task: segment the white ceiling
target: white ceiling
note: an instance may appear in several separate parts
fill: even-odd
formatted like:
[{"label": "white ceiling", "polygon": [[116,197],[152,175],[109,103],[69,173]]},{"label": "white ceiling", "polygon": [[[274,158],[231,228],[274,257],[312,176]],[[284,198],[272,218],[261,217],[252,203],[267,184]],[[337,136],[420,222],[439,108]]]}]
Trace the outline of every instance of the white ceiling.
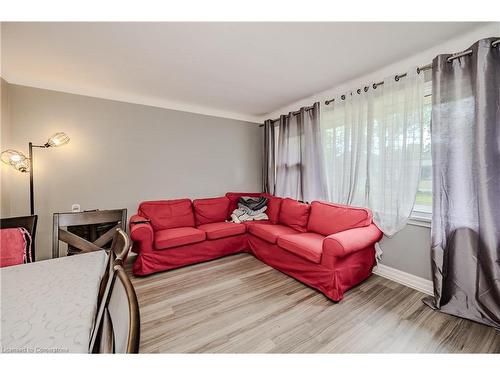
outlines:
[{"label": "white ceiling", "polygon": [[2,23],[2,75],[8,82],[83,94],[237,118],[255,119],[285,105],[367,73],[441,43],[456,35],[478,27],[482,23],[335,23]]}]

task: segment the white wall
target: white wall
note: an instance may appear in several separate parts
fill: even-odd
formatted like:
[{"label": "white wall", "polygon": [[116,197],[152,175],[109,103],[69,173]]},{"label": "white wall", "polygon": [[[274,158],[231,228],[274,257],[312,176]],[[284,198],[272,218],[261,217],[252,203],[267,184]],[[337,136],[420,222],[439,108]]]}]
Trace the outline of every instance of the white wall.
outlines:
[{"label": "white wall", "polygon": [[[430,63],[436,55],[446,53],[455,53],[466,49],[476,41],[486,37],[500,37],[500,23],[491,23],[465,34],[460,35],[455,38],[433,48],[421,52],[371,73],[338,85],[333,88],[305,98],[278,109],[264,117],[269,118],[276,118],[283,114],[294,111],[303,106],[308,106],[317,101],[323,102],[328,99],[337,98],[341,95],[382,80],[386,77],[392,77],[396,74],[406,72],[411,67],[421,66]],[[431,280],[430,247],[430,228],[409,224],[392,238],[384,238],[380,244],[384,252],[382,264],[411,274],[426,279]]]},{"label": "white wall", "polygon": [[[37,237],[37,259],[49,258],[51,251],[52,213],[70,211],[72,203],[79,203],[84,210],[98,209],[128,208],[129,217],[136,212],[139,201],[155,199],[189,198],[220,196],[229,191],[261,191],[261,133],[258,124],[120,102],[8,84],[11,135],[8,146],[2,141],[2,148],[15,148],[27,153],[28,141],[43,144],[50,135],[58,131],[65,131],[71,138],[70,144],[59,148],[34,150],[35,211],[40,216]],[[12,216],[29,214],[29,175],[14,171],[9,176],[11,186],[9,199]],[[2,200],[7,199],[2,190]]]}]

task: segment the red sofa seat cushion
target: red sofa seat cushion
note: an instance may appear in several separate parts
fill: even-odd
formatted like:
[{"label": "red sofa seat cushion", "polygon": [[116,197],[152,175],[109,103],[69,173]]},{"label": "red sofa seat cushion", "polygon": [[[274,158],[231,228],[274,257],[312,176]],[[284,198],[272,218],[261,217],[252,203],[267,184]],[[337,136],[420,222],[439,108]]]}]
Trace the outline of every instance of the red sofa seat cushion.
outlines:
[{"label": "red sofa seat cushion", "polygon": [[221,222],[225,221],[229,215],[229,210],[230,200],[226,197],[219,197],[217,198],[195,199],[193,202],[194,211],[196,223],[197,226],[203,224]]},{"label": "red sofa seat cushion", "polygon": [[180,227],[194,227],[195,223],[192,207],[192,203],[190,199],[178,199],[174,200],[150,201],[140,203],[138,213],[139,215],[150,220],[152,226],[155,231]]},{"label": "red sofa seat cushion", "polygon": [[268,209],[267,207],[266,213],[269,219],[273,224],[277,224],[279,221],[280,210],[282,202],[283,199],[263,192],[262,196],[268,199],[267,204]]},{"label": "red sofa seat cushion", "polygon": [[199,242],[204,241],[206,237],[205,231],[196,228],[190,227],[182,227],[180,228],[165,229],[156,232],[154,241],[156,249],[166,249]]},{"label": "red sofa seat cushion", "polygon": [[276,224],[254,224],[256,225],[251,225],[247,227],[250,233],[270,243],[275,244],[280,236],[288,234],[294,234],[299,233],[295,230],[287,226]]},{"label": "red sofa seat cushion", "polygon": [[366,209],[342,205],[319,201],[313,201],[311,204],[311,210],[307,227],[308,231],[318,233],[326,236],[350,229],[368,226],[372,223],[372,215],[370,211]]},{"label": "red sofa seat cushion", "polygon": [[205,224],[198,226],[198,229],[203,230],[206,234],[207,239],[211,240],[243,234],[247,231],[245,225],[239,223],[221,222],[217,223],[211,223]]},{"label": "red sofa seat cushion", "polygon": [[253,221],[245,221],[240,224],[246,225],[245,226],[247,229],[247,231],[249,227],[255,225],[270,224],[272,223],[268,220],[257,220]]},{"label": "red sofa seat cushion", "polygon": [[279,223],[290,227],[300,232],[306,232],[310,208],[309,204],[299,202],[295,200],[288,198],[284,198],[281,203],[281,207],[279,217]]},{"label": "red sofa seat cushion", "polygon": [[283,235],[279,237],[277,243],[281,248],[312,262],[319,264],[321,261],[323,242],[326,237],[315,233],[302,233],[298,234]]}]

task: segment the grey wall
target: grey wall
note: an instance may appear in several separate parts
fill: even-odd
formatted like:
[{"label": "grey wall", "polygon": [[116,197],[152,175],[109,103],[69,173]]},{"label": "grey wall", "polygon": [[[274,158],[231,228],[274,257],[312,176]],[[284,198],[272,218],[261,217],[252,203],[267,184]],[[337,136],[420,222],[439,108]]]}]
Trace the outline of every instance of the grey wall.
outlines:
[{"label": "grey wall", "polygon": [[409,224],[391,238],[384,237],[380,245],[383,251],[382,264],[426,279],[431,280],[430,245],[430,228]]},{"label": "grey wall", "polygon": [[[65,131],[72,139],[65,147],[50,149],[35,149],[34,157],[36,212],[39,216],[37,240],[37,260],[50,257],[52,213],[70,211],[72,203],[79,203],[84,210],[99,209],[127,208],[131,217],[141,200],[221,196],[228,191],[261,191],[261,133],[257,124],[189,113],[14,85],[8,85],[11,135],[8,146],[2,140],[2,148],[15,148],[27,153],[27,141],[43,144],[50,135],[58,131]],[[29,213],[29,175],[14,171],[9,174],[10,214],[15,216]],[[2,190],[2,200],[8,198]]]}]

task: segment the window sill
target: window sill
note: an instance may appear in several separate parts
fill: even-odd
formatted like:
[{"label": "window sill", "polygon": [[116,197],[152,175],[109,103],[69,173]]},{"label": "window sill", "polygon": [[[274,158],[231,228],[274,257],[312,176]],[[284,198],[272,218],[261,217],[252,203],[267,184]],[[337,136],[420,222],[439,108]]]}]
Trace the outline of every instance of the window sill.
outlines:
[{"label": "window sill", "polygon": [[432,214],[420,212],[413,212],[408,222],[409,225],[419,226],[424,227],[431,228],[431,222],[432,224],[431,215]]}]

